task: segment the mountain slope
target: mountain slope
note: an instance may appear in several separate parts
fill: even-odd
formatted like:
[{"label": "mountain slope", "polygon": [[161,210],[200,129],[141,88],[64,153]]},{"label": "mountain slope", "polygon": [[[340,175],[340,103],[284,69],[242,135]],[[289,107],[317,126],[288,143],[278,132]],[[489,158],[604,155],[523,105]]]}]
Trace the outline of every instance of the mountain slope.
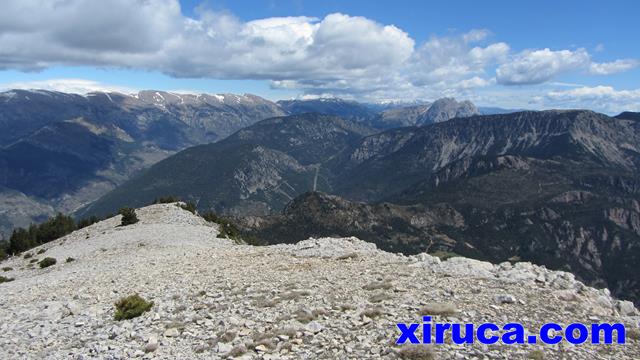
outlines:
[{"label": "mountain slope", "polygon": [[[592,323],[623,323],[628,331],[625,346],[605,346],[586,343],[579,346],[546,346],[540,345],[487,347],[478,343],[462,346],[450,342],[418,352],[419,356],[442,358],[518,358],[544,355],[549,358],[593,359],[598,358],[634,359],[640,357],[640,344],[636,336],[638,311],[631,304],[613,299],[606,291],[587,287],[568,273],[553,271],[526,263],[496,265],[459,257],[443,261],[426,254],[404,256],[377,250],[374,245],[354,238],[309,239],[298,244],[254,247],[218,238],[219,228],[170,203],[137,209],[140,223],[121,227],[119,215],[32,250],[59,261],[44,270],[17,256],[0,264],[11,269],[2,274],[15,280],[0,284],[3,293],[0,322],[7,335],[0,352],[2,359],[43,358],[58,359],[91,358],[227,359],[231,357],[300,359],[315,358],[408,358],[417,349],[393,344],[400,334],[395,324],[420,322],[422,315],[433,315],[433,322],[451,322],[454,317],[473,324],[519,322],[533,335],[543,323]],[[135,293],[153,303],[149,311],[129,320],[114,321],[114,302]],[[428,308],[448,308],[452,314],[432,314]]]},{"label": "mountain slope", "polygon": [[140,176],[128,182],[83,210],[80,214],[102,214],[111,212],[123,206],[147,204],[157,197],[172,195],[197,201],[199,208],[239,214],[266,214],[278,211],[294,197],[313,188],[329,190],[331,186],[328,181],[332,176],[329,169],[322,164],[339,152],[356,144],[363,136],[371,133],[370,129],[336,117],[317,114],[303,114],[287,117],[267,119],[240,131],[217,143],[189,148],[157,164]]},{"label": "mountain slope", "polygon": [[[30,198],[32,202],[41,203],[58,211],[71,212],[101,196],[139,171],[177,151],[190,146],[218,140],[242,128],[265,118],[282,115],[282,111],[276,104],[252,95],[189,95],[147,90],[131,96],[117,93],[92,93],[85,96],[38,90],[13,90],[0,93],[0,186],[7,190],[0,192],[0,198],[11,199],[14,190]],[[0,213],[0,233],[7,233],[16,225],[35,221],[48,213],[35,214],[29,209],[14,208],[15,213],[32,214],[21,219]],[[13,202],[17,205],[25,202]]]}]

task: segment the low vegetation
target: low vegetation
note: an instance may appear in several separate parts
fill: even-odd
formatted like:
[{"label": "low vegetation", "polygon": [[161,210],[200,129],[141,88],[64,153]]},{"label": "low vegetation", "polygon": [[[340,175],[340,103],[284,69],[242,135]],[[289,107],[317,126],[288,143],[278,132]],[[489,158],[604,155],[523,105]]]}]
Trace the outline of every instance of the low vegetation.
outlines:
[{"label": "low vegetation", "polygon": [[75,261],[75,259],[71,257],[69,257],[66,259],[66,263],[69,263]]},{"label": "low vegetation", "polygon": [[161,204],[176,203],[181,201],[180,199],[175,196],[170,195],[170,196],[163,197],[157,198],[154,200],[153,204]]},{"label": "low vegetation", "polygon": [[192,202],[181,202],[183,203],[179,203],[178,206],[183,209],[192,213],[192,214],[196,214],[196,204]]},{"label": "low vegetation", "polygon": [[57,262],[58,261],[54,258],[50,257],[47,257],[42,260],[39,263],[40,268],[44,268],[49,267],[56,264]]},{"label": "low vegetation", "polygon": [[136,214],[135,209],[131,208],[124,208],[120,209],[119,214],[122,215],[121,224],[121,226],[126,226],[134,224],[138,222],[139,220]]},{"label": "low vegetation", "polygon": [[116,311],[114,315],[114,319],[118,321],[137,317],[141,315],[145,312],[151,309],[154,304],[153,302],[150,302],[141,297],[137,293],[120,299],[115,304]]},{"label": "low vegetation", "polygon": [[15,280],[14,278],[10,278],[2,276],[0,276],[0,283],[10,282]]},{"label": "low vegetation", "polygon": [[[32,224],[27,229],[23,228],[15,228],[7,243],[0,245],[0,260],[4,259],[8,254],[17,255],[29,250],[33,248],[52,241],[64,236],[78,229],[81,229],[104,219],[94,216],[81,220],[76,224],[71,216],[60,213],[53,217],[40,224]],[[37,253],[39,254],[44,253],[44,248]],[[30,253],[25,259],[31,257]]]}]

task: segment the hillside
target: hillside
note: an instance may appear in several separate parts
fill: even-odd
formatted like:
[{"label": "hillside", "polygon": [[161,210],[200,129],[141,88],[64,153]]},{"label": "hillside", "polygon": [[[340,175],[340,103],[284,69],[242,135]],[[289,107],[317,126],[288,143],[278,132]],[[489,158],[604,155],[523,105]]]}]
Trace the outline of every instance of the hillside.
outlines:
[{"label": "hillside", "polygon": [[[58,211],[71,212],[103,195],[147,167],[186,147],[216,141],[244,127],[263,119],[285,114],[276,104],[252,95],[197,95],[179,94],[157,91],[144,91],[131,95],[97,92],[85,96],[41,90],[13,90],[0,93],[0,190],[0,201],[15,204],[0,215],[0,234],[7,234],[16,226],[26,226]],[[14,202],[16,194],[28,198],[27,202]]]},{"label": "hillside", "polygon": [[[35,258],[54,257],[59,262],[43,269],[18,256],[2,263],[3,275],[16,280],[1,284],[0,322],[4,336],[0,340],[0,357],[7,359],[30,358],[64,359],[73,358],[159,358],[219,359],[232,357],[293,359],[308,358],[410,358],[416,352],[434,359],[509,358],[531,357],[585,359],[632,359],[640,357],[638,334],[638,310],[628,303],[612,299],[606,291],[586,287],[569,274],[523,263],[494,265],[460,257],[442,261],[426,254],[405,256],[378,251],[374,245],[352,238],[310,239],[297,244],[260,247],[237,245],[229,240],[217,238],[217,227],[172,204],[150,206],[137,211],[141,222],[121,228],[118,215],[32,250]],[[605,322],[625,324],[629,335],[625,346],[569,346],[441,345],[426,349],[392,345],[399,334],[394,325],[398,322],[417,322],[428,313],[438,322],[521,322],[532,332],[543,323]],[[148,312],[130,320],[114,321],[114,303],[122,297],[136,293],[154,303]],[[439,307],[448,309],[443,313],[433,310]]]},{"label": "hillside", "polygon": [[330,189],[331,170],[322,164],[345,149],[352,147],[364,136],[374,132],[367,127],[332,116],[316,114],[302,114],[292,116],[268,119],[242,130],[219,142],[187,149],[155,165],[140,176],[128,182],[84,209],[78,214],[83,216],[93,214],[103,215],[125,206],[140,206],[150,203],[156,198],[170,194],[196,202],[200,209],[213,209],[219,212],[238,214],[264,215],[279,211],[287,203],[298,195],[314,188],[326,190]]}]

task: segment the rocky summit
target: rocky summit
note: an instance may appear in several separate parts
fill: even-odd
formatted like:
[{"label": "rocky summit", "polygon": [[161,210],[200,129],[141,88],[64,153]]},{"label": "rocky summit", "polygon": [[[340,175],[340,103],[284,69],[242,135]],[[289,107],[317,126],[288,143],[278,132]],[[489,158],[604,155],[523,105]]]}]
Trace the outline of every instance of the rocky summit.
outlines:
[{"label": "rocky summit", "polygon": [[[13,281],[0,283],[0,358],[86,359],[91,358],[114,359],[142,358],[149,359],[363,359],[367,358],[454,359],[478,358],[489,359],[636,359],[640,357],[639,311],[629,302],[614,300],[607,291],[585,286],[568,273],[550,270],[524,262],[492,264],[457,256],[444,261],[424,253],[408,256],[381,251],[373,244],[353,238],[312,238],[293,245],[252,246],[221,237],[219,227],[171,203],[137,209],[138,223],[122,227],[120,216],[112,217],[29,251],[30,256],[14,257],[2,262],[2,276]],[[479,345],[396,346],[397,322],[420,322],[421,315],[431,315],[435,321],[452,323],[519,322],[532,332],[544,323],[624,323],[627,329],[626,345]],[[136,294],[154,304],[139,317],[116,321],[114,304],[121,298]]]}]

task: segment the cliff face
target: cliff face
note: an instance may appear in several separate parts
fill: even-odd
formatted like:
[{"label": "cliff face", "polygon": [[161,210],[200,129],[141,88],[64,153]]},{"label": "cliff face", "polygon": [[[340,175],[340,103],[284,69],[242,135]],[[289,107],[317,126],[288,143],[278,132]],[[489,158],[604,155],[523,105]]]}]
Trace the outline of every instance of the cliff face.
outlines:
[{"label": "cliff face", "polygon": [[[67,359],[71,357],[127,358],[151,356],[159,358],[220,359],[239,356],[289,359],[312,358],[406,358],[416,353],[423,357],[452,358],[502,357],[523,358],[543,355],[549,358],[591,359],[604,358],[632,359],[640,357],[637,325],[639,312],[632,304],[611,298],[607,290],[595,290],[576,280],[572,274],[550,270],[524,262],[493,264],[461,257],[442,260],[424,253],[408,256],[379,251],[374,244],[353,238],[330,238],[308,239],[295,244],[254,247],[219,238],[219,225],[211,224],[171,203],[137,209],[139,223],[121,227],[119,216],[102,221],[30,251],[36,258],[54,257],[58,263],[43,269],[18,256],[2,262],[3,276],[15,279],[0,285],[3,294],[0,316],[3,332],[1,358],[32,358]],[[520,322],[533,334],[543,323],[625,323],[628,342],[623,346],[607,346],[603,355],[603,345],[559,346],[537,345],[488,347],[478,343],[462,347],[449,343],[431,348],[417,348],[393,345],[399,335],[395,323],[420,322],[423,315],[431,315],[434,323],[494,323]],[[138,318],[114,321],[115,301],[135,293],[154,304]]]}]

